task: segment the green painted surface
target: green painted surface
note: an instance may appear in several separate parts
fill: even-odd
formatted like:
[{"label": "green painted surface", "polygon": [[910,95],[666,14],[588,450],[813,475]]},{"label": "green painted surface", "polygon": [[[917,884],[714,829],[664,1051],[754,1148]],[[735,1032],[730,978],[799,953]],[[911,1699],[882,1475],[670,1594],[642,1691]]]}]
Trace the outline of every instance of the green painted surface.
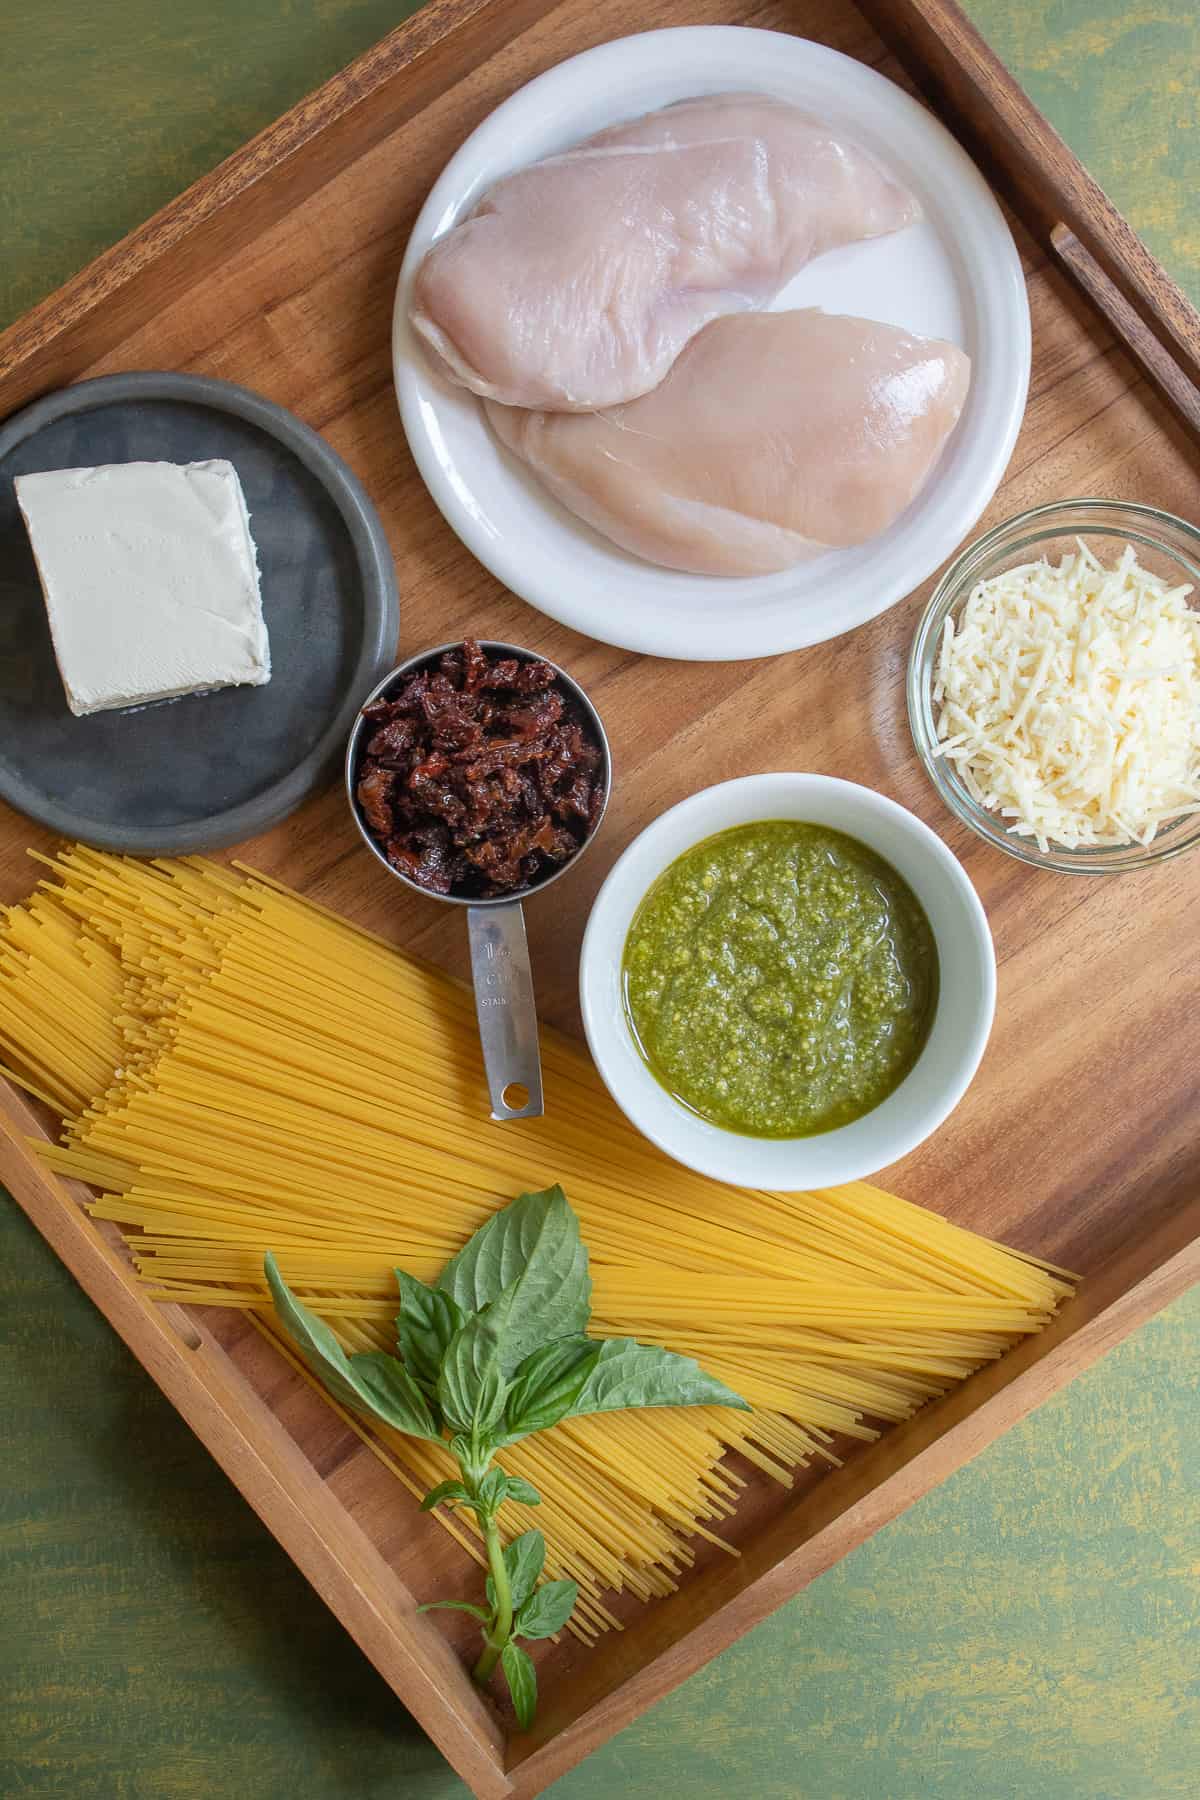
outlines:
[{"label": "green painted surface", "polygon": [[[965,1800],[1168,1800],[1200,1791],[1200,1405],[1197,1394],[1200,1294],[1173,1308],[563,1781],[555,1800]],[[408,1800],[460,1800],[465,1792],[15,1208],[3,1207],[0,1228],[0,1793],[81,1800]],[[14,315],[412,9],[397,0],[215,0],[187,10],[148,0],[0,0],[0,318]],[[1200,298],[1200,16],[1193,0],[973,0],[972,15],[1187,289]]]}]

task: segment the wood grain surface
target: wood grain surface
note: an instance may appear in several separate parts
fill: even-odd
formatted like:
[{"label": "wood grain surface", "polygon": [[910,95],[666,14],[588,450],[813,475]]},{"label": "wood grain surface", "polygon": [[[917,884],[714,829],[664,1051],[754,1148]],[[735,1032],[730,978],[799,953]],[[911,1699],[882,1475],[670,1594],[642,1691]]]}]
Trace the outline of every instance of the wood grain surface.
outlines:
[{"label": "wood grain surface", "polygon": [[[586,645],[531,615],[475,570],[448,605],[444,585],[459,553],[403,462],[379,350],[340,362],[327,352],[342,334],[381,344],[393,263],[421,187],[383,137],[374,156],[369,195],[354,195],[338,175],[315,198],[315,243],[273,232],[231,255],[206,297],[203,343],[187,320],[190,294],[146,325],[119,358],[205,368],[250,380],[303,413],[350,456],[384,505],[411,605],[405,620],[405,647],[416,648],[433,604],[448,633],[482,617],[489,630],[521,629],[572,665],[598,694],[639,781],[608,850],[649,814],[695,784],[698,757],[706,777],[771,762],[750,760],[733,690],[740,684],[756,727],[752,748],[783,743],[796,766],[826,767],[885,787],[944,825],[898,757],[908,757],[901,716],[884,704],[861,716],[862,672],[893,686],[911,619],[897,608],[895,636],[870,628],[850,641],[867,659],[851,667],[818,652],[804,658],[803,682],[822,694],[824,719],[797,717],[797,681],[772,683],[767,665],[730,673],[650,664],[658,730],[673,735],[669,750],[650,745],[650,721],[629,702],[632,660]],[[1170,946],[1113,906],[1020,871],[973,845],[969,864],[1002,931],[1009,1010],[1021,1008],[991,1093],[1002,1109],[992,1127],[979,1113],[973,1134],[896,1176],[897,1186],[995,1231],[1029,1229],[1033,1241],[1094,1268],[1121,1239],[1169,1215],[1194,1181],[1187,1122],[1174,1079],[1185,1025],[1163,1008],[1138,1038],[1139,1085],[1116,1098],[1138,1112],[1137,1169],[1133,1168],[1102,1072],[1128,1065],[1127,1039],[1106,1023],[1097,1042],[1083,1046],[1078,1021],[1091,1013],[1068,1007],[1043,1039],[1037,1072],[1023,1052],[1046,1015],[1030,1003],[1038,986],[1092,1001],[1088,972],[1101,955],[1116,987],[1134,991],[1146,965],[1178,996],[1187,975],[1180,950],[1193,883],[1142,878],[1140,907],[1160,909]],[[1035,493],[1061,465],[1088,484],[1078,491],[1152,492],[1159,502],[1195,511],[1195,497],[1161,417],[1102,338],[1089,341],[1059,276],[1034,266],[1035,325],[1047,358],[1013,474]],[[389,907],[392,888],[373,894],[338,837],[340,819],[319,805],[286,845],[263,846],[261,859],[294,876],[302,866],[320,873],[319,896],[359,913],[366,904],[388,928],[451,962],[461,954],[456,941]],[[519,40],[469,83],[470,93],[406,128],[403,143],[412,160],[445,154],[503,86],[521,78]],[[570,962],[547,925],[534,940],[550,1008],[570,1022]],[[160,1774],[137,1786],[114,1743],[94,1793],[223,1791],[169,1786],[178,1776]],[[1058,1168],[1064,1093],[1091,1106]],[[36,1756],[20,1764],[20,1782],[64,1780],[66,1767]],[[1002,1173],[1022,1158],[1040,1202],[1033,1214]],[[1158,1757],[1147,1794],[1176,1792],[1169,1754]],[[319,266],[348,227],[360,251],[333,267]],[[692,720],[710,701],[715,718],[701,744]],[[12,861],[4,869],[11,893],[27,884]],[[835,41],[861,53],[870,42],[834,32]],[[587,9],[568,9],[577,45]],[[885,1785],[845,1787],[845,1793],[896,1792]],[[755,13],[755,22],[780,22],[770,8]],[[795,672],[801,659],[787,659],[774,673]],[[537,52],[554,61],[553,42]]]}]

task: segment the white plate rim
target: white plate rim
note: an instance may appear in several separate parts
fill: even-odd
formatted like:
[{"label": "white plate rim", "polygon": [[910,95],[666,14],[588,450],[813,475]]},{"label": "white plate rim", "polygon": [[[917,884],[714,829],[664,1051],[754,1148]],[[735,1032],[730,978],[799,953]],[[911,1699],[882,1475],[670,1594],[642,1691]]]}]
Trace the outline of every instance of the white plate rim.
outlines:
[{"label": "white plate rim", "polygon": [[[1024,415],[1032,351],[1028,301],[1020,258],[995,196],[965,150],[922,104],[869,66],[811,40],[752,27],[694,25],[623,36],[567,59],[523,86],[491,112],[463,143],[439,176],[412,229],[397,285],[392,330],[393,374],[402,423],[419,472],[438,508],[466,547],[508,588],[549,617],[599,641],[636,652],[679,660],[734,661],[792,652],[843,635],[883,613],[918,588],[958,547],[980,518],[1001,483]],[[920,553],[898,563],[890,578],[860,584],[859,598],[828,621],[790,616],[757,621],[738,602],[751,582],[731,582],[729,616],[659,621],[648,606],[631,616],[575,593],[523,552],[519,533],[498,528],[464,479],[440,434],[437,399],[441,385],[416,342],[407,318],[407,300],[417,266],[430,244],[456,221],[510,161],[503,152],[526,117],[561,108],[582,79],[619,94],[629,70],[660,66],[674,75],[694,56],[713,68],[736,68],[734,80],[698,76],[689,92],[755,87],[780,93],[787,82],[742,75],[743,58],[767,58],[773,70],[791,59],[802,59],[808,80],[815,74],[892,108],[895,126],[937,148],[943,188],[965,213],[967,244],[956,238],[955,248],[967,266],[991,258],[991,289],[968,281],[985,336],[1010,348],[1005,366],[975,370],[973,388],[985,390],[966,465],[942,499],[938,522],[919,539]],[[462,170],[477,161],[486,165],[468,182]],[[624,117],[618,102],[611,117]]]}]

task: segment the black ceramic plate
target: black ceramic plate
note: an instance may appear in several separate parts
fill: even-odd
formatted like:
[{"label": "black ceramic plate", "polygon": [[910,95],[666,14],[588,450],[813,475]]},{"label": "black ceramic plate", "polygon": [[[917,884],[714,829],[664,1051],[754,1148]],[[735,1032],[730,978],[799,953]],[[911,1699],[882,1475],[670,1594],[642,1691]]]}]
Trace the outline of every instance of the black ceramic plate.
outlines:
[{"label": "black ceramic plate", "polygon": [[[286,411],[247,390],[207,377],[145,371],[85,381],[38,401],[0,427],[0,798],[61,833],[99,847],[136,853],[186,853],[234,843],[282,821],[336,766],[361,700],[395,657],[399,607],[392,559],[379,519],[357,478],[321,438]],[[241,477],[258,553],[272,664],[270,683],[76,718],[69,711],[52,649],[40,586],[13,488],[13,477],[27,472],[142,460],[186,462],[227,458]]]}]

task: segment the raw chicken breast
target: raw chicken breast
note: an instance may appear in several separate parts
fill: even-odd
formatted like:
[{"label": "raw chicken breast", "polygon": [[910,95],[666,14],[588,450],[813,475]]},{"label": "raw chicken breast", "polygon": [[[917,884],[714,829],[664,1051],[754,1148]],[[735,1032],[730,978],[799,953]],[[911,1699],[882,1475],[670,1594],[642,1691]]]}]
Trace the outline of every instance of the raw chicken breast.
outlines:
[{"label": "raw chicken breast", "polygon": [[920,492],[961,412],[969,383],[970,359],[953,344],[913,336],[892,326],[810,310],[773,314],[753,313],[713,321],[691,341],[659,388],[632,403],[589,415],[534,412],[486,403],[487,416],[501,441],[526,462],[563,504],[618,545],[654,563],[696,573],[743,577],[776,572],[824,549],[855,545],[885,530]]},{"label": "raw chicken breast", "polygon": [[416,273],[410,317],[449,377],[481,395],[511,405],[570,411],[617,404],[647,393],[661,382],[685,344],[712,318],[765,306],[803,265],[829,249],[896,230],[919,216],[918,203],[859,147],[792,105],[759,94],[727,94],[695,98],[607,130],[577,147],[500,180],[468,218],[434,243]]}]

